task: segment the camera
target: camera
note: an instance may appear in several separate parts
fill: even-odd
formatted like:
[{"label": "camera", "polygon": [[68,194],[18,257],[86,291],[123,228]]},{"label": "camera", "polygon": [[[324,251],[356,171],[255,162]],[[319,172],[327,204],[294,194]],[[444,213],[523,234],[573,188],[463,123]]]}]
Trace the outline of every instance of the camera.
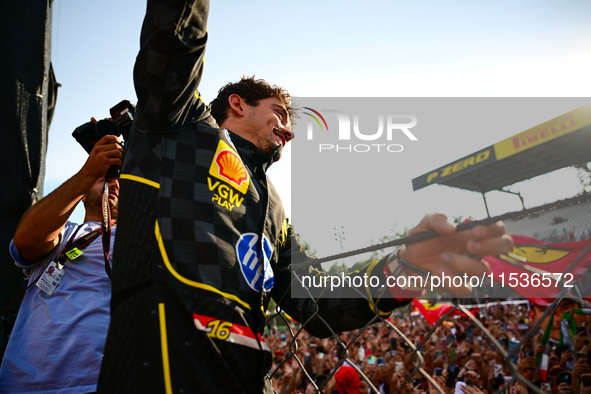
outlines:
[{"label": "camera", "polygon": [[[73,131],[72,135],[85,150],[89,155],[94,146],[100,139],[106,135],[122,136],[126,142],[128,139],[129,133],[134,117],[135,107],[129,100],[123,100],[110,109],[111,120],[106,119],[95,122],[91,121],[83,124],[78,127]],[[112,166],[105,177],[109,178],[118,177],[120,172],[120,168],[116,166]]]}]

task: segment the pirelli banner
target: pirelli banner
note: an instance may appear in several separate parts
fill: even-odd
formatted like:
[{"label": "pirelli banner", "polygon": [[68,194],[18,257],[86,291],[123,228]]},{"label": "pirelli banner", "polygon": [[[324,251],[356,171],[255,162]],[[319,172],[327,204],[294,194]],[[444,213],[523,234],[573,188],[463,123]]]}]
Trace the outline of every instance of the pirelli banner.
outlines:
[{"label": "pirelli banner", "polygon": [[[584,153],[591,151],[591,134],[589,130],[591,123],[591,105],[586,105],[563,114],[459,159],[428,172],[412,180],[413,190],[418,190],[433,184],[444,184],[464,188],[461,177],[476,179],[480,178],[483,185],[488,177],[503,177],[516,181],[520,181],[541,174],[546,167],[550,171],[565,166],[591,160],[591,155]],[[511,166],[502,166],[503,160],[515,159]],[[485,192],[493,188],[482,186],[480,191]],[[467,186],[466,189],[476,190],[477,188]],[[530,171],[533,167],[537,171]],[[478,128],[478,124],[473,127]]]},{"label": "pirelli banner", "polygon": [[462,158],[456,161],[413,179],[413,189],[416,190],[423,188],[432,184],[443,183],[447,180],[454,178],[469,171],[475,170],[497,160],[495,152],[494,146],[490,146],[482,150]]}]

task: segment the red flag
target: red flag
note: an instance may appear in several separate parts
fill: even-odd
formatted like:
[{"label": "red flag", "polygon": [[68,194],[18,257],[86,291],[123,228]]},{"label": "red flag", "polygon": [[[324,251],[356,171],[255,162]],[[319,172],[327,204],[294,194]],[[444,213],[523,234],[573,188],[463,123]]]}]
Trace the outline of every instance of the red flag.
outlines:
[{"label": "red flag", "polygon": [[[562,278],[566,285],[573,286],[576,280],[591,264],[591,253],[578,257],[591,243],[591,239],[561,243],[549,244],[539,240],[525,236],[517,235],[512,235],[515,245],[514,249],[507,255],[495,256],[486,256],[485,260],[490,264],[491,272],[495,281],[494,286],[498,287],[502,286],[511,288],[527,298],[551,298],[557,296],[561,286],[557,285],[557,279]],[[581,259],[568,273],[567,268],[577,258]],[[525,269],[529,267],[533,270]]]},{"label": "red flag", "polygon": [[[445,313],[454,308],[454,305],[436,304],[425,304],[421,303],[418,299],[413,299],[413,307],[419,311],[430,325],[434,325]],[[450,316],[459,315],[463,315],[459,310],[455,310],[457,311],[452,312]]]}]

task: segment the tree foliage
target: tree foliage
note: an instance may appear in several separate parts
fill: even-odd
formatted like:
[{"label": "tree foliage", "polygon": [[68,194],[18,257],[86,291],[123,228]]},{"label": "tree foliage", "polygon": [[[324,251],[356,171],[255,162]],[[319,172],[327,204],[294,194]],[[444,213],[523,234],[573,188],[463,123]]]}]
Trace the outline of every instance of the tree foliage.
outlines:
[{"label": "tree foliage", "polygon": [[572,166],[577,170],[577,177],[578,177],[584,192],[591,192],[591,162],[587,162],[589,163],[580,164]]}]

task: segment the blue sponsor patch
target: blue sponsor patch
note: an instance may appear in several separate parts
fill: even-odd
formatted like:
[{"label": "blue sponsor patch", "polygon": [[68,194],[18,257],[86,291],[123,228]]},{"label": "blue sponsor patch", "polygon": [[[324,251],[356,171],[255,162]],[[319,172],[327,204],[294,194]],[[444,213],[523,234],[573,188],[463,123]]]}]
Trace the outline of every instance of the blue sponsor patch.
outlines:
[{"label": "blue sponsor patch", "polygon": [[263,235],[262,246],[259,242],[259,236],[254,233],[244,233],[240,238],[236,244],[236,249],[237,257],[243,275],[246,281],[251,288],[256,291],[270,291],[274,284],[274,274],[270,263],[270,259],[273,249],[268,239]]},{"label": "blue sponsor patch", "polygon": [[236,150],[236,148],[233,142],[227,129],[223,129],[226,137],[231,146]]}]

